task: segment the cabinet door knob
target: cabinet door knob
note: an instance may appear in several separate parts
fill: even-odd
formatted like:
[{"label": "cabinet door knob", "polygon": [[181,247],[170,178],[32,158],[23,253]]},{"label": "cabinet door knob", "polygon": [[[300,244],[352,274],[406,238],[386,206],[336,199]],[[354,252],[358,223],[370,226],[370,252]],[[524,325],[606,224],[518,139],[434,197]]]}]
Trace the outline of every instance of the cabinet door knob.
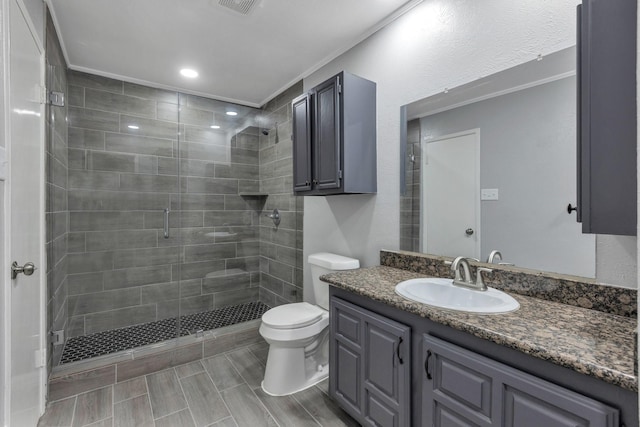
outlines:
[{"label": "cabinet door knob", "polygon": [[577,207],[578,206],[574,207],[573,208],[571,204],[568,204],[567,209],[567,213],[570,214],[573,212],[571,211],[575,211],[577,212]]}]

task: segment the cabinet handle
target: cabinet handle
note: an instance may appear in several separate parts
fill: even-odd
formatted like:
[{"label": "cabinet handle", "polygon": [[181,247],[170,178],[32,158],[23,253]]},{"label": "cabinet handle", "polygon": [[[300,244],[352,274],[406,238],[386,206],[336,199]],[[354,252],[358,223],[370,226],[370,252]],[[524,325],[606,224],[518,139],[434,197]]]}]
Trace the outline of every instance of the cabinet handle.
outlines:
[{"label": "cabinet handle", "polygon": [[429,362],[432,355],[432,353],[429,349],[427,352],[427,356],[425,362],[425,369],[428,381],[429,380],[433,379],[432,378],[429,367]]},{"label": "cabinet handle", "polygon": [[403,342],[403,338],[399,336],[399,340],[397,345],[396,352],[397,358],[399,362],[399,364],[403,364],[403,359],[401,355],[401,346]]}]

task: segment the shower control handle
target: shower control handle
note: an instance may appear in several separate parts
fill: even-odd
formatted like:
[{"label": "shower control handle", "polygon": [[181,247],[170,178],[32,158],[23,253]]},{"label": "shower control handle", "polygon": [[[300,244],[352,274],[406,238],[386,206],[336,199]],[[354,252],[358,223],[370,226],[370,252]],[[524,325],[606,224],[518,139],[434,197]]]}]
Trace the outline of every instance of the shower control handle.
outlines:
[{"label": "shower control handle", "polygon": [[170,210],[169,208],[165,208],[164,211],[164,238],[167,239],[170,237],[169,228],[169,218]]},{"label": "shower control handle", "polygon": [[265,214],[263,215],[273,220],[275,226],[278,227],[281,221],[281,217],[279,212],[278,209],[274,209],[272,213]]}]

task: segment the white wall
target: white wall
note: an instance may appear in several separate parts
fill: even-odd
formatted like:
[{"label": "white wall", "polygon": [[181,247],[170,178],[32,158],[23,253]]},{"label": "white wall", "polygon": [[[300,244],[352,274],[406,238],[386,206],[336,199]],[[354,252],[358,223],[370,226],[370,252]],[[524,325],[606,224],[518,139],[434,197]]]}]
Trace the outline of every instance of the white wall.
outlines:
[{"label": "white wall", "polygon": [[37,34],[36,34],[39,39],[40,44],[44,46],[45,15],[44,0],[21,0],[24,4],[33,23]]},{"label": "white wall", "polygon": [[[304,256],[319,251],[331,251],[360,259],[363,266],[378,265],[380,248],[397,249],[399,244],[399,110],[401,105],[480,78],[575,44],[576,0],[426,0],[408,13],[305,79],[303,87],[307,90],[340,71],[345,70],[377,82],[378,134],[378,193],[374,196],[305,197],[304,218]],[[309,268],[305,265],[305,288],[310,282]],[[599,259],[602,264],[609,265],[607,259]],[[305,291],[305,298],[311,299],[310,292]]]}]

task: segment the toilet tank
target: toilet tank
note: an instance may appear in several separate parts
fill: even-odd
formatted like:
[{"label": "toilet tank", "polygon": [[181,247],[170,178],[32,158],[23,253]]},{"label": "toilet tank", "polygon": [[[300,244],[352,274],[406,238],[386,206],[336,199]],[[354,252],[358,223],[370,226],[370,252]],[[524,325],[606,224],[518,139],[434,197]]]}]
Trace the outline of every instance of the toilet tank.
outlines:
[{"label": "toilet tank", "polygon": [[356,269],[360,267],[359,260],[335,254],[325,252],[309,255],[308,262],[311,268],[312,284],[316,305],[328,310],[329,308],[329,284],[320,280],[320,276],[333,272],[338,271]]}]

